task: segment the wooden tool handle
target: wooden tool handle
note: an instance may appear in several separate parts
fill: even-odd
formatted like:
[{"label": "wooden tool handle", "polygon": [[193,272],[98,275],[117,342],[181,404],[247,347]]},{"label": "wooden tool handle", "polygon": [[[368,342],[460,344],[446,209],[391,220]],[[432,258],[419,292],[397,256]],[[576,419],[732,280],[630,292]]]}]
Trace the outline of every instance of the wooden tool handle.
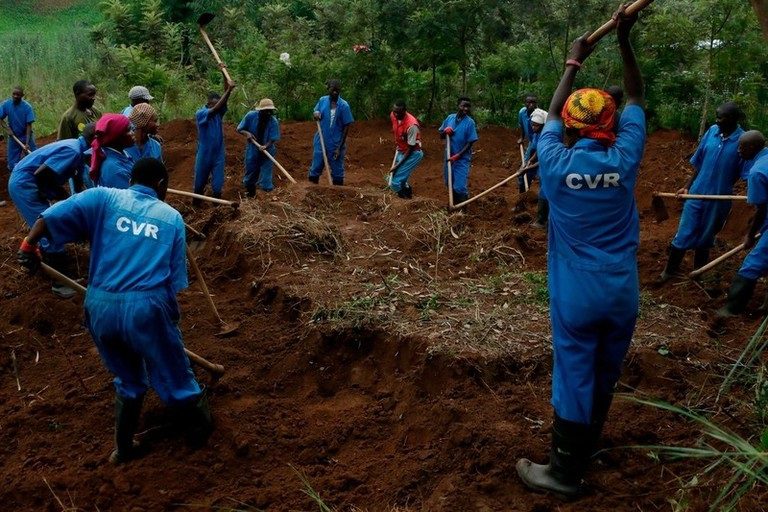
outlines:
[{"label": "wooden tool handle", "polygon": [[322,151],[324,164],[328,177],[328,181],[332,186],[332,180],[331,171],[326,152],[326,146],[325,146],[323,134],[320,122],[319,120],[316,120],[316,123]]},{"label": "wooden tool handle", "polygon": [[267,158],[271,160],[274,165],[276,165],[281,172],[291,183],[296,184],[297,182],[279,162],[265,149],[262,149],[253,139],[249,139],[251,143],[253,143]]},{"label": "wooden tool handle", "polygon": [[524,148],[522,143],[520,143],[519,146],[520,153],[521,159],[521,166],[525,164],[525,153]]},{"label": "wooden tool handle", "polygon": [[201,271],[188,245],[186,249],[188,260],[196,276],[209,304],[213,312],[220,324],[225,324],[216,307]]},{"label": "wooden tool handle", "polygon": [[663,197],[681,199],[681,200],[688,199],[711,200],[746,200],[747,196],[733,195],[717,195],[695,194],[679,194],[663,192],[655,192],[653,196],[659,197]]},{"label": "wooden tool handle", "polygon": [[453,208],[459,208],[464,206],[486,195],[492,191],[504,185],[513,179],[521,175],[527,171],[537,168],[540,164],[537,162],[529,166],[522,168],[515,173],[509,176],[500,182],[494,185],[488,189],[460,203],[453,206]]},{"label": "wooden tool handle", "polygon": [[194,363],[207,371],[216,377],[221,377],[225,371],[225,367],[222,365],[213,363],[209,361],[195,353],[185,348],[185,352],[189,359]]},{"label": "wooden tool handle", "polygon": [[[603,37],[612,31],[617,25],[617,20],[611,19],[605,23],[591,34],[587,39],[587,43],[591,45],[596,43]],[[626,8],[625,14],[629,15],[633,15],[651,4],[654,0],[638,0]]]},{"label": "wooden tool handle", "polygon": [[21,140],[15,135],[5,123],[4,120],[0,120],[0,124],[7,134],[10,137],[19,145],[26,154],[30,154],[31,152]]},{"label": "wooden tool handle", "polygon": [[692,278],[702,274],[715,267],[744,249],[744,244],[742,243],[705,265],[689,273],[689,277]]},{"label": "wooden tool handle", "polygon": [[[218,64],[222,64],[223,63],[216,50],[209,38],[205,29],[200,25],[199,29],[203,38],[210,50]],[[228,84],[233,82],[230,76],[226,67],[221,68],[225,78]]]},{"label": "wooden tool handle", "polygon": [[239,207],[239,203],[237,202],[211,197],[195,193],[168,188],[167,192],[172,194],[184,196],[202,200],[218,204],[227,205],[237,208]]}]

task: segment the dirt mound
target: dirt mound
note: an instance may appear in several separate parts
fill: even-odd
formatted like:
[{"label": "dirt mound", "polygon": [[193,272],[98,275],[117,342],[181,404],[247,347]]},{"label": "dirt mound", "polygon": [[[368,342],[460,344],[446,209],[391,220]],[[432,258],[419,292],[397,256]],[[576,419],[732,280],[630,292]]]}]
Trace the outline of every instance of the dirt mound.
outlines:
[{"label": "dirt mound", "polygon": [[[402,201],[383,190],[393,149],[387,121],[357,122],[350,134],[346,185],[338,188],[306,182],[314,123],[284,123],[277,157],[300,183],[294,186],[276,177],[276,190],[250,201],[240,196],[245,143],[228,124],[225,198],[241,201],[239,210],[168,198],[190,225],[207,236],[194,251],[224,320],[242,322],[237,335],[224,339],[213,337],[219,328],[195,280],[180,297],[186,346],[229,369],[211,398],[217,426],[207,448],[192,452],[168,430],[169,415],[153,395],[148,401],[140,430],[147,455],[119,469],[104,463],[112,444],[112,387],[81,321],[81,302],[55,300],[43,279],[27,278],[12,261],[23,230],[12,207],[0,209],[3,278],[0,284],[0,499],[7,510],[60,510],[57,498],[70,508],[109,510],[259,509],[264,510],[307,510],[316,506],[301,490],[304,477],[328,504],[340,510],[652,510],[666,507],[672,495],[688,501],[695,510],[707,508],[709,490],[723,480],[707,481],[708,487],[678,495],[678,482],[665,476],[667,468],[684,482],[696,471],[686,463],[656,464],[643,451],[611,450],[600,456],[589,479],[595,492],[573,505],[525,492],[514,474],[514,461],[523,455],[542,460],[547,454],[551,409],[548,403],[551,361],[545,270],[546,236],[527,225],[535,209],[535,192],[519,196],[515,185],[504,187],[471,205],[465,213],[447,213],[440,141],[434,126],[424,130],[426,158],[413,177],[414,201]],[[661,270],[677,218],[654,224],[650,204],[653,190],[676,190],[684,182],[694,142],[670,131],[651,135],[636,192],[642,228],[639,259],[643,291],[641,315],[620,390],[685,403],[708,405],[724,363],[732,360],[758,319],[742,318],[718,344],[708,343],[703,310],[716,305],[737,261],[697,284],[682,280],[658,291],[649,285]],[[672,443],[695,444],[698,436],[693,424],[621,399],[611,413],[605,443],[607,447]],[[519,165],[515,134],[500,127],[481,129],[472,170],[471,189],[476,193],[501,180]],[[193,121],[175,120],[160,127],[173,188],[192,190],[196,135]],[[735,245],[751,212],[738,204],[721,239],[722,248]],[[86,277],[87,250],[74,247],[79,277]]]}]

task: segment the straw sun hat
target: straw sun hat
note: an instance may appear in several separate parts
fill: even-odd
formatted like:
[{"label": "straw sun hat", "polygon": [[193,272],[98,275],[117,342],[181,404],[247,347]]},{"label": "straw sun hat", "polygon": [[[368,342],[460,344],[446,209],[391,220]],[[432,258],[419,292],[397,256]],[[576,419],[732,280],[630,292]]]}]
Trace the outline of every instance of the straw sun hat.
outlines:
[{"label": "straw sun hat", "polygon": [[268,98],[263,98],[265,99],[261,99],[258,105],[255,110],[276,110],[276,108],[272,100]]}]

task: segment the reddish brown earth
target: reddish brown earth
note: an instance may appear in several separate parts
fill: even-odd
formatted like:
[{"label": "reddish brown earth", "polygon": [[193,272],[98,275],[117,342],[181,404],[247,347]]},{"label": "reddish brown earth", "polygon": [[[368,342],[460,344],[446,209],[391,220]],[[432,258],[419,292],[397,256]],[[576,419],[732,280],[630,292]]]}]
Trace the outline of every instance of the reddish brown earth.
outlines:
[{"label": "reddish brown earth", "polygon": [[[606,430],[605,451],[588,475],[592,493],[572,505],[524,491],[513,469],[517,457],[546,458],[552,410],[548,404],[551,362],[548,319],[534,279],[545,269],[545,236],[527,225],[535,209],[534,193],[518,198],[515,186],[504,187],[473,204],[465,214],[446,215],[439,142],[433,129],[426,133],[427,157],[412,179],[416,198],[405,202],[383,191],[383,177],[393,155],[386,121],[357,123],[350,136],[346,187],[307,184],[304,178],[311,154],[312,123],[285,123],[278,158],[300,182],[295,186],[276,178],[276,192],[243,202],[239,211],[209,205],[194,210],[186,199],[168,196],[190,224],[209,237],[195,252],[224,319],[242,323],[235,337],[222,338],[196,282],[180,296],[186,346],[228,369],[211,398],[217,427],[207,447],[193,453],[166,431],[167,414],[155,396],[148,400],[140,431],[149,453],[125,466],[115,468],[104,461],[112,448],[113,394],[111,382],[82,326],[81,300],[57,301],[42,278],[26,276],[15,263],[15,252],[24,231],[12,206],[0,209],[0,501],[2,510],[311,510],[318,507],[303,491],[300,472],[328,505],[338,510],[472,510],[557,511],[669,510],[671,502],[688,502],[691,510],[704,510],[728,476],[720,472],[700,477],[700,487],[679,491],[704,465],[652,460],[645,450],[621,449],[626,446],[666,444],[696,445],[701,435],[695,426],[675,416],[624,400],[616,401]],[[662,267],[680,207],[669,203],[672,220],[654,224],[650,204],[653,189],[675,190],[683,183],[694,142],[668,131],[650,137],[637,194],[642,220],[640,263],[644,307],[619,391],[706,410],[738,432],[750,436],[753,420],[739,390],[716,405],[713,398],[723,375],[761,319],[754,313],[735,321],[718,340],[707,335],[706,311],[718,306],[739,261],[730,262],[698,284],[680,279],[659,290],[651,285]],[[500,127],[483,128],[473,164],[470,189],[476,193],[499,181],[520,163],[513,132]],[[161,127],[173,188],[191,190],[196,133],[192,121],[173,121]],[[244,143],[229,125],[226,198],[239,201]],[[717,252],[737,244],[751,211],[737,204]],[[767,500],[764,488],[743,503],[743,510],[761,510]],[[86,277],[87,248],[78,247],[79,277]],[[15,353],[21,391],[17,391],[11,355]]]}]

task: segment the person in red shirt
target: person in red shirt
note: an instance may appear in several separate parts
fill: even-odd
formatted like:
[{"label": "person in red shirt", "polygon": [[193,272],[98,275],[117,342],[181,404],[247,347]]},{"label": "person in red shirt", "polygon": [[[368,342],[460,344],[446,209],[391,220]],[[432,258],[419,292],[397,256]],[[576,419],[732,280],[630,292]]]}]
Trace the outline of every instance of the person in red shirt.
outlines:
[{"label": "person in red shirt", "polygon": [[390,171],[389,186],[399,197],[407,199],[412,198],[412,188],[408,181],[410,176],[423,158],[419,121],[412,114],[407,111],[405,101],[399,100],[394,103],[390,117],[397,150],[394,165]]}]

